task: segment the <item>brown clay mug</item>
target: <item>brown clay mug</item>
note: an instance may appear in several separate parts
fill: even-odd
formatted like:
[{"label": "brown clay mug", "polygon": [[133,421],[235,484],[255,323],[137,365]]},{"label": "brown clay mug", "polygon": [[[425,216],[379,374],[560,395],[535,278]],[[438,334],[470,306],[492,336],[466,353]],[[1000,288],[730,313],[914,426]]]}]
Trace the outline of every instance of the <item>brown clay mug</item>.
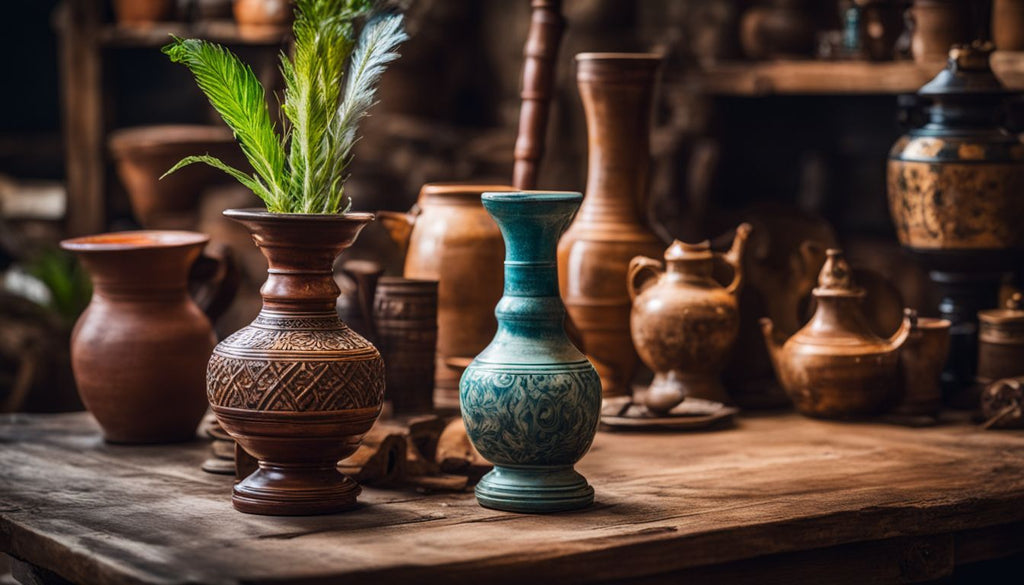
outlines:
[{"label": "brown clay mug", "polygon": [[911,331],[906,342],[900,352],[899,365],[902,376],[902,397],[894,411],[899,414],[918,415],[935,415],[942,407],[942,396],[940,382],[941,373],[949,353],[951,321],[944,319],[921,317],[912,320]]},{"label": "brown clay mug", "polygon": [[[134,231],[87,236],[63,241],[61,247],[75,253],[92,277],[93,293],[90,303],[77,322],[71,340],[72,369],[82,401],[96,418],[107,441],[117,443],[164,443],[191,440],[207,407],[205,384],[206,364],[216,342],[210,320],[189,294],[189,274],[210,237],[205,234],[181,231]],[[212,289],[222,288],[228,280],[221,270],[212,270],[211,279],[196,294],[211,301],[224,298]],[[218,309],[228,304],[217,300]]]}]

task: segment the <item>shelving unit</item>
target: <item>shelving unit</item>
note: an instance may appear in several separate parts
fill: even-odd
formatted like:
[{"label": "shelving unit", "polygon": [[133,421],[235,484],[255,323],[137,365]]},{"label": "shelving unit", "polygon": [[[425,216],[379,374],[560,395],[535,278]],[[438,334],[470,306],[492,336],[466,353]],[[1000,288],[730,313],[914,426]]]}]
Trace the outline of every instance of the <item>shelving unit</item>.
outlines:
[{"label": "shelving unit", "polygon": [[192,23],[168,22],[142,27],[129,27],[102,22],[103,0],[65,0],[57,10],[54,24],[60,40],[60,60],[61,94],[67,175],[68,200],[66,222],[68,236],[100,232],[106,228],[107,156],[106,138],[108,126],[104,118],[105,106],[109,98],[105,92],[103,76],[104,64],[110,50],[133,48],[155,50],[167,43],[171,35],[206,39],[231,46],[263,47],[273,51],[283,48],[288,40],[289,29],[242,30],[231,21],[211,21]]},{"label": "shelving unit", "polygon": [[[755,97],[777,95],[877,95],[913,93],[930,80],[944,67],[945,62],[919,63],[912,61],[869,62],[865,61],[807,61],[742,62],[724,63],[705,68],[686,79],[687,86],[698,92],[713,96]],[[1024,53],[997,52],[992,59],[994,69],[1009,87],[1024,89]]]}]

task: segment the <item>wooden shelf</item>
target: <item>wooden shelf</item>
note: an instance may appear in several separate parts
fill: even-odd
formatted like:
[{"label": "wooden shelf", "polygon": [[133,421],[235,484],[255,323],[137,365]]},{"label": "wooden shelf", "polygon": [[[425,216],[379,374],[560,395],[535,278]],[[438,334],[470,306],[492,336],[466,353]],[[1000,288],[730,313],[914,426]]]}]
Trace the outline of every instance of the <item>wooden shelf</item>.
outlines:
[{"label": "wooden shelf", "polygon": [[[692,90],[711,95],[754,97],[776,95],[886,95],[916,92],[920,87],[929,81],[945,66],[945,62],[919,63],[911,61],[876,62],[850,61],[809,61],[741,62],[727,63],[711,66],[684,79],[685,85]],[[993,69],[1007,86],[1014,89],[1024,89],[1024,52],[996,51],[991,60]]]},{"label": "wooden shelf", "polygon": [[109,47],[159,47],[167,44],[172,35],[183,38],[199,38],[223,44],[267,46],[280,45],[286,41],[290,33],[290,27],[240,27],[231,20],[192,23],[168,22],[142,26],[133,26],[112,24],[103,26],[98,32],[98,40],[101,45]]},{"label": "wooden shelf", "polygon": [[804,95],[897,94],[914,92],[938,73],[944,66],[943,62],[920,64],[909,61],[883,62],[837,61],[775,61],[751,63],[724,63],[710,67],[688,78],[687,84],[704,94],[737,96]]}]

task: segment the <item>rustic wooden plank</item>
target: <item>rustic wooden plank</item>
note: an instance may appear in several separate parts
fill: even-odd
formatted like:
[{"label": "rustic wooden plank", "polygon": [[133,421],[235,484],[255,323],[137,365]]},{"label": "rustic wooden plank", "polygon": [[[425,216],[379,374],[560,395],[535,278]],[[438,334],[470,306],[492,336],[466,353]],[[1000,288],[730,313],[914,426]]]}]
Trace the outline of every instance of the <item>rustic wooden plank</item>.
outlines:
[{"label": "rustic wooden plank", "polygon": [[862,94],[894,94],[915,92],[937,74],[945,66],[944,62],[920,64],[912,61],[879,62],[848,61],[844,62],[809,61],[779,61],[744,63],[725,63],[712,66],[690,77],[688,82],[700,92],[716,95],[755,96],[786,94],[819,95]]},{"label": "rustic wooden plank", "polygon": [[[446,583],[512,583],[540,574],[563,583],[626,580],[780,554],[876,541],[950,534],[1024,521],[1024,433],[992,433],[961,423],[927,429],[819,422],[791,415],[742,419],[736,429],[703,434],[599,434],[593,450],[578,466],[597,489],[597,504],[588,511],[544,517],[507,514],[478,508],[470,494],[421,495],[414,490],[365,489],[359,509],[345,515],[309,518],[273,518],[241,515],[229,507],[230,479],[202,473],[197,467],[207,455],[206,444],[140,448],[103,445],[91,420],[82,415],[13,418],[0,425],[0,543],[0,549],[78,583],[300,583],[429,581],[444,578]],[[1013,538],[991,538],[984,554],[966,549],[963,559],[1013,553]]]}]

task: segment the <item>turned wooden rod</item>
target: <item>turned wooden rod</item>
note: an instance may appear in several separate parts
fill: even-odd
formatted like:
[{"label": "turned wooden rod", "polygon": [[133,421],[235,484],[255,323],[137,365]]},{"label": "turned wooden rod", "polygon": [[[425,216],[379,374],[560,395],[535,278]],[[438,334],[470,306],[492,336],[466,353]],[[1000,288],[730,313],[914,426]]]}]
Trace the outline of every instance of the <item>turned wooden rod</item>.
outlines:
[{"label": "turned wooden rod", "polygon": [[524,60],[519,127],[514,153],[513,186],[518,189],[536,189],[540,162],[543,155],[551,98],[553,93],[558,52],[561,39],[565,26],[561,0],[532,0],[531,24],[524,50]]}]

